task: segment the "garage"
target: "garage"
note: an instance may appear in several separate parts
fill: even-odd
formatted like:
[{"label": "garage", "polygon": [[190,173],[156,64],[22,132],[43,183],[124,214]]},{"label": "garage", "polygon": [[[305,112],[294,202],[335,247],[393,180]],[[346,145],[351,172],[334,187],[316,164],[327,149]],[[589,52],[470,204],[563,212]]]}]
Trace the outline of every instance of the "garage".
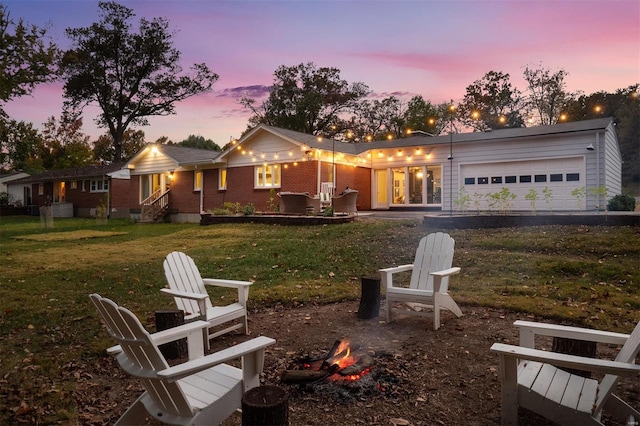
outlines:
[{"label": "garage", "polygon": [[468,208],[472,210],[496,210],[498,206],[491,206],[493,199],[490,195],[504,191],[511,200],[511,194],[516,195],[510,202],[510,210],[517,211],[545,210],[560,211],[585,210],[585,194],[581,196],[575,193],[576,189],[585,188],[585,156],[576,157],[541,160],[515,161],[460,165],[460,181],[463,185],[463,189],[469,197]]}]

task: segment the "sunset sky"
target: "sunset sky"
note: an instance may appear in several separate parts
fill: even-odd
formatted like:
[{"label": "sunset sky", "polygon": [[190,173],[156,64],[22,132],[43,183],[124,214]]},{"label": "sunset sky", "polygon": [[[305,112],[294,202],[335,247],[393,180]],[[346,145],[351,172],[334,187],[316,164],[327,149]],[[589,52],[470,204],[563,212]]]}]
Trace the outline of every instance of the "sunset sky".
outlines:
[{"label": "sunset sky", "polygon": [[[405,100],[419,94],[434,104],[463,98],[467,87],[491,70],[510,74],[512,83],[523,92],[526,88],[522,73],[526,67],[568,71],[567,90],[589,94],[600,91],[612,92],[640,82],[640,0],[539,0],[521,1],[517,0],[309,1],[280,1],[148,0],[119,2],[133,9],[137,17],[166,17],[175,33],[175,47],[182,52],[182,65],[186,69],[193,63],[205,62],[220,77],[212,91],[177,104],[177,115],[152,118],[150,126],[142,128],[149,143],[164,135],[177,142],[192,134],[212,139],[221,146],[245,131],[250,113],[237,103],[244,93],[262,100],[273,79],[273,72],[281,65],[291,66],[308,62],[341,69],[341,77],[349,82],[363,82],[372,90],[371,97],[379,99],[393,95]],[[63,50],[70,47],[64,32],[66,28],[87,27],[98,20],[98,2],[87,0],[2,0],[14,21],[22,17],[26,23],[50,27],[50,36]],[[32,122],[39,128],[51,116],[60,117],[63,99],[61,84],[39,86],[32,96],[13,100],[5,107],[11,118]],[[83,130],[94,139],[107,132],[93,124],[97,106],[85,109]]]}]

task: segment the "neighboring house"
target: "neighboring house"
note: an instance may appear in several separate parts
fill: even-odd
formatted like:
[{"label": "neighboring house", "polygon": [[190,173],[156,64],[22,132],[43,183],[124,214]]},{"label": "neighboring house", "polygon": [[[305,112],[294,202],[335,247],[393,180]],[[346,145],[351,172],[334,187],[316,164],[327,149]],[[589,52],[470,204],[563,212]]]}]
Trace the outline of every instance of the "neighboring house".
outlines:
[{"label": "neighboring house", "polygon": [[[128,193],[130,189],[129,176],[129,171],[122,168],[122,164],[115,164],[111,165],[101,165],[70,169],[50,171],[26,177],[8,183],[10,191],[14,186],[27,186],[31,194],[30,206],[37,206],[52,205],[53,217],[87,217],[94,216],[98,205],[105,205],[108,217],[121,218],[126,218],[130,217]],[[36,209],[30,209],[32,213]]]},{"label": "neighboring house", "polygon": [[8,198],[9,204],[18,207],[22,207],[30,204],[31,196],[29,185],[13,185],[9,188],[8,183],[29,176],[29,174],[22,172],[12,172],[0,175],[0,193],[5,192],[8,194]]},{"label": "neighboring house", "polygon": [[278,203],[275,194],[282,191],[305,192],[315,196],[326,183],[331,183],[337,194],[348,187],[359,191],[357,203],[359,210],[408,208],[445,211],[466,210],[497,210],[506,206],[513,211],[549,210],[554,211],[575,211],[604,210],[608,198],[621,193],[621,157],[612,118],[591,120],[537,127],[509,129],[429,137],[417,136],[403,139],[360,143],[346,143],[262,124],[249,131],[229,149],[221,153],[177,146],[149,144],[125,165],[131,171],[130,209],[140,211],[140,220],[150,220],[168,213],[177,221],[198,221],[200,213],[219,207],[225,202],[254,205],[260,211],[273,210]]}]

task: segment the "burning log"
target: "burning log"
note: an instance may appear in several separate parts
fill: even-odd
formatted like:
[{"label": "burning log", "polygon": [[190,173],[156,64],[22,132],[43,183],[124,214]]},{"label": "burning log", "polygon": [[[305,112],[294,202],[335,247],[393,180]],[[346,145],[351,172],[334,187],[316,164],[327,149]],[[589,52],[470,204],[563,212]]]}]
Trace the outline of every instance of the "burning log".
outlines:
[{"label": "burning log", "polygon": [[348,376],[357,375],[369,368],[374,364],[374,359],[370,356],[365,354],[360,357],[357,362],[353,364],[338,371],[338,374],[342,376]]},{"label": "burning log", "polygon": [[342,344],[342,340],[336,340],[333,345],[332,347],[322,359],[322,363],[320,367],[320,370],[322,370],[330,367],[333,363],[329,362],[328,360],[329,360],[336,355],[338,355],[336,353],[340,348]]},{"label": "burning log", "polygon": [[284,371],[281,377],[281,383],[300,384],[309,383],[319,381],[324,379],[335,373],[340,368],[336,363],[327,368],[320,370],[288,370]]}]

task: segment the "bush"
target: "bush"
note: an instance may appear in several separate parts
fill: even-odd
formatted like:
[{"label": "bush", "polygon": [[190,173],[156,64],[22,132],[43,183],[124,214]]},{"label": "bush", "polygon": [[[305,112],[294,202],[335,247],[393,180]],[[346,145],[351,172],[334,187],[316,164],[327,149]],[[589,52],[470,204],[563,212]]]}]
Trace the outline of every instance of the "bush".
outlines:
[{"label": "bush", "polygon": [[608,211],[635,211],[635,207],[636,203],[635,198],[629,195],[625,194],[620,194],[611,198],[608,203]]},{"label": "bush", "polygon": [[255,214],[256,208],[255,210],[255,206],[251,203],[248,204],[243,207],[244,215],[251,215]]}]

